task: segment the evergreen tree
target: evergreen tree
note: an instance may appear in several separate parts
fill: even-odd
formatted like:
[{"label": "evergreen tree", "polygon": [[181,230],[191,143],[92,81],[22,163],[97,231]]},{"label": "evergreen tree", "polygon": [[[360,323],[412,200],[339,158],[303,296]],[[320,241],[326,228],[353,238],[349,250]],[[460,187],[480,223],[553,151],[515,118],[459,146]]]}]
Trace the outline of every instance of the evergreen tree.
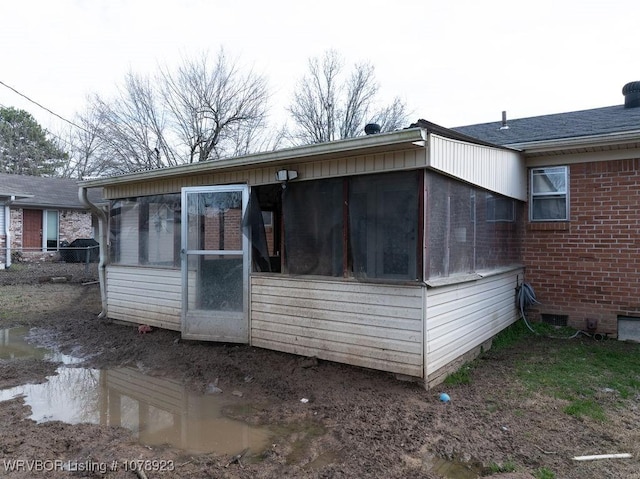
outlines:
[{"label": "evergreen tree", "polygon": [[23,110],[19,110],[12,107],[6,108],[0,107],[0,172],[5,173],[39,176],[56,176],[56,172],[68,159],[68,155],[57,146],[54,141],[48,138],[47,133],[36,121],[31,114]]}]

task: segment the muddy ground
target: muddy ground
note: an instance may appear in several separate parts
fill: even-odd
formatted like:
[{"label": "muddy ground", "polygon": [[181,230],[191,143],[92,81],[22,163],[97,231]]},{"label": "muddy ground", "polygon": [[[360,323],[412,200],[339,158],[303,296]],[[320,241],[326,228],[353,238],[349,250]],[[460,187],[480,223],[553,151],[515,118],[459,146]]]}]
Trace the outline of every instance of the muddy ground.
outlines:
[{"label": "muddy ground", "polygon": [[[37,423],[29,419],[30,411],[21,397],[0,403],[0,477],[88,477],[133,478],[143,476],[123,469],[80,473],[58,470],[42,472],[8,472],[1,461],[18,459],[109,463],[141,459],[173,461],[175,470],[160,472],[148,468],[146,478],[421,478],[490,476],[527,478],[546,477],[541,471],[553,471],[556,478],[640,478],[640,401],[638,397],[607,410],[608,421],[572,418],[562,411],[567,402],[527,391],[516,379],[513,365],[516,360],[550,355],[559,344],[550,339],[532,340],[513,349],[485,353],[473,369],[471,383],[427,391],[418,384],[400,381],[389,374],[242,346],[181,341],[177,332],[156,330],[141,336],[134,327],[97,319],[100,308],[98,284],[85,284],[95,277],[95,264],[87,275],[84,265],[40,265],[37,269],[19,264],[12,270],[0,271],[0,328],[29,325],[35,340],[85,359],[84,366],[103,368],[130,365],[148,370],[150,374],[177,379],[195,391],[203,391],[217,380],[223,395],[240,390],[242,407],[231,408],[227,414],[252,424],[269,426],[273,432],[269,447],[261,452],[248,451],[241,460],[230,464],[232,457],[213,453],[196,455],[169,447],[149,447],[138,443],[127,429],[89,424],[70,425],[56,421]],[[0,388],[41,381],[55,372],[55,364],[31,359],[0,360]],[[575,455],[632,452],[633,459],[577,462],[570,459]],[[477,471],[477,476],[458,470],[442,460],[457,461]],[[499,465],[515,467],[515,475],[496,475]],[[437,396],[445,389],[452,401],[445,407]]]}]

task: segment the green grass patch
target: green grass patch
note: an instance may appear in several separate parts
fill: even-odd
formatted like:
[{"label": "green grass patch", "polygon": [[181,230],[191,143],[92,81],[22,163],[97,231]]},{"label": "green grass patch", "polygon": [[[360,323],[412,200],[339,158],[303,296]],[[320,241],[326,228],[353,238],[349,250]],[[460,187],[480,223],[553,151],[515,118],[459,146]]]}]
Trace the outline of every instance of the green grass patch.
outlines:
[{"label": "green grass patch", "polygon": [[590,417],[596,420],[603,421],[606,419],[604,410],[601,405],[590,399],[582,400],[580,399],[572,401],[572,403],[563,409],[565,413],[578,417]]},{"label": "green grass patch", "polygon": [[471,373],[472,367],[471,362],[463,365],[460,369],[449,375],[445,379],[443,384],[451,386],[469,384],[471,381]]},{"label": "green grass patch", "polygon": [[500,332],[493,338],[492,343],[491,350],[496,351],[512,347],[520,342],[525,338],[533,336],[533,334],[522,320],[518,320]]},{"label": "green grass patch", "polygon": [[489,469],[492,474],[504,473],[515,472],[517,467],[513,461],[509,460],[501,464],[496,463],[492,463],[489,465]]},{"label": "green grass patch", "polygon": [[553,472],[549,469],[545,467],[538,469],[535,474],[535,478],[538,479],[555,479],[556,477],[555,473]]},{"label": "green grass patch", "polygon": [[531,331],[523,320],[519,320],[498,334],[493,341],[492,352],[498,352],[516,348],[524,352],[516,362],[517,376],[529,390],[569,401],[569,405],[564,410],[567,414],[579,417],[588,417],[598,420],[606,420],[606,409],[597,401],[603,397],[614,398],[621,402],[640,394],[640,345],[612,340],[596,341],[583,335],[570,339],[556,339],[575,336],[575,330],[568,328],[559,328],[543,323],[530,324],[535,332]]},{"label": "green grass patch", "polygon": [[530,390],[537,391],[572,402],[565,409],[566,413],[577,417],[586,416],[601,420],[605,420],[605,412],[595,397],[598,392],[606,391],[620,399],[626,399],[640,393],[640,346],[612,340],[602,341],[578,338],[569,340],[553,340],[544,348],[537,348],[535,354],[528,358],[521,359],[517,364],[518,376]]}]

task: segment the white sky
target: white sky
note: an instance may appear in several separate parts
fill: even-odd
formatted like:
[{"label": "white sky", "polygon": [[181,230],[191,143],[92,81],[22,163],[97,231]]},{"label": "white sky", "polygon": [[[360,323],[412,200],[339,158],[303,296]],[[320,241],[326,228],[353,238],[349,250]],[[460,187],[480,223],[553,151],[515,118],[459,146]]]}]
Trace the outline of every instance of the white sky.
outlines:
[{"label": "white sky", "polygon": [[[622,85],[640,79],[640,38],[637,25],[640,3],[636,0],[394,0],[357,2],[346,0],[261,0],[0,0],[0,80],[68,119],[84,109],[87,95],[94,93],[109,97],[128,71],[140,73],[157,72],[159,64],[176,67],[182,57],[197,55],[208,49],[214,54],[222,46],[243,64],[268,77],[273,96],[270,111],[275,119],[282,121],[297,80],[307,72],[308,59],[334,47],[350,64],[365,60],[375,65],[381,100],[387,103],[397,95],[407,102],[412,121],[423,118],[447,127],[500,120],[503,109],[513,118],[623,104]],[[56,132],[57,119],[0,84],[0,105],[28,110],[43,126]]]}]

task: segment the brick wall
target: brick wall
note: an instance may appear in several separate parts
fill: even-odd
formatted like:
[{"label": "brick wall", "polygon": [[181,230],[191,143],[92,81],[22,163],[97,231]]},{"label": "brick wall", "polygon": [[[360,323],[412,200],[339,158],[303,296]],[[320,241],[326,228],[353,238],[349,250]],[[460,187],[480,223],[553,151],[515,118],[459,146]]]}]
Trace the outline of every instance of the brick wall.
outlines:
[{"label": "brick wall", "polygon": [[69,210],[61,210],[59,213],[59,237],[60,241],[67,241],[70,243],[77,239],[92,238],[93,236],[91,213],[87,211]]},{"label": "brick wall", "polygon": [[524,245],[524,258],[526,266],[526,281],[532,285],[541,304],[530,312],[531,319],[540,319],[541,314],[567,315],[569,325],[585,330],[587,319],[597,319],[597,331],[615,336],[617,332],[617,315],[640,316],[640,297],[638,290],[640,273],[640,159],[585,163],[571,165],[569,171],[570,197],[570,222],[528,223]]},{"label": "brick wall", "polygon": [[[93,234],[91,213],[86,211],[70,210],[59,210],[59,241],[68,241],[69,243],[78,238],[91,238]],[[23,251],[23,208],[11,208],[10,213],[11,248],[13,253],[19,253],[24,261],[45,260],[59,260],[59,254],[55,252],[31,251]]]}]

